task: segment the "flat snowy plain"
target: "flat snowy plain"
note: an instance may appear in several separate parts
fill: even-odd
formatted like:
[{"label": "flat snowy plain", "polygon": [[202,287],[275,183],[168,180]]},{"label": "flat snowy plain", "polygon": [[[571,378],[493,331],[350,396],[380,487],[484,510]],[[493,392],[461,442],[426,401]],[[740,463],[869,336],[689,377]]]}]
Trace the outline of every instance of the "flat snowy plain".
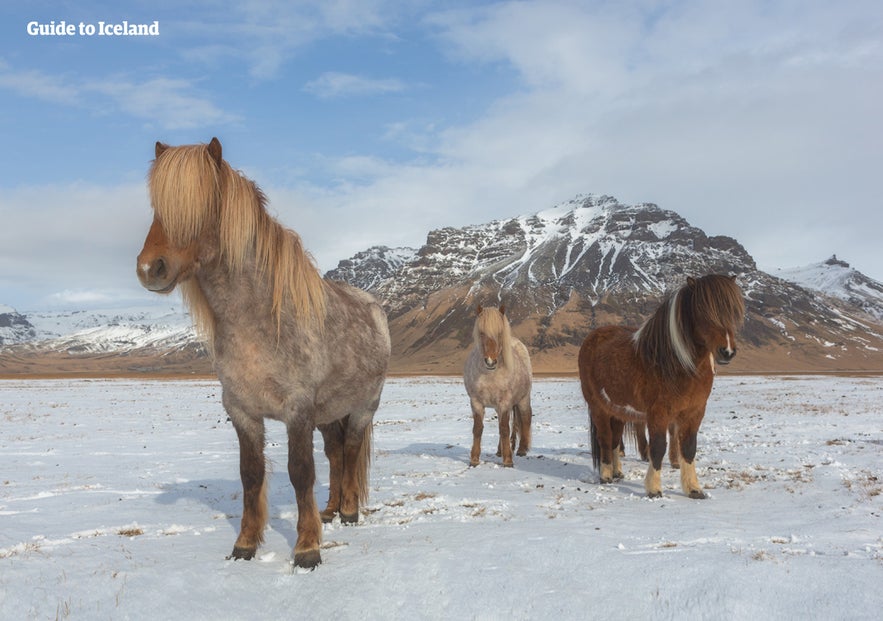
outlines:
[{"label": "flat snowy plain", "polygon": [[[267,452],[275,468],[270,477],[270,524],[257,558],[250,562],[225,560],[237,535],[241,509],[237,438],[220,404],[220,385],[215,381],[51,380],[0,381],[0,619],[807,619],[879,619],[883,605],[883,378],[723,376],[717,380],[699,437],[698,473],[711,498],[697,502],[682,495],[677,472],[665,465],[663,499],[649,500],[642,495],[645,467],[630,448],[624,461],[625,481],[599,487],[587,446],[587,414],[576,379],[536,379],[533,391],[534,419],[533,451],[506,470],[494,454],[498,432],[489,412],[480,467],[468,468],[472,422],[462,381],[454,378],[389,379],[375,422],[371,498],[358,526],[327,525],[324,531],[323,564],[313,572],[294,571],[289,560],[295,537],[296,506],[287,475],[284,426],[269,420]],[[316,435],[317,497],[323,507],[327,494],[327,463]]]}]

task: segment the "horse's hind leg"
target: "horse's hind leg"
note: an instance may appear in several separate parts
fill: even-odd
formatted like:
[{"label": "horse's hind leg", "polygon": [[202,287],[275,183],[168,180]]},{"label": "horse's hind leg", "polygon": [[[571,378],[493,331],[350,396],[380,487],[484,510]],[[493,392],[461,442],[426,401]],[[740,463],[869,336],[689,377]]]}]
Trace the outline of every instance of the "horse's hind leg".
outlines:
[{"label": "horse's hind leg", "polygon": [[[358,418],[348,417],[343,449],[343,472],[340,499],[340,515],[342,523],[347,524],[357,523],[359,519],[359,511],[361,503],[367,502],[368,490],[368,472],[372,447],[372,416]],[[357,425],[357,420],[362,422]]]},{"label": "horse's hind leg", "polygon": [[240,473],[243,490],[243,511],[240,530],[230,558],[248,560],[252,559],[263,540],[263,532],[267,522],[266,479],[264,449],[264,427],[263,420],[254,421],[240,412],[231,416],[239,439],[240,449]]},{"label": "horse's hind leg", "polygon": [[[529,395],[519,403],[515,409],[516,414],[515,426],[519,431],[518,435],[519,439],[517,453],[518,456],[525,456],[529,450],[531,445],[532,439],[531,424],[532,426],[532,410]],[[515,450],[515,446],[514,442],[515,436],[513,433],[513,450]]]},{"label": "horse's hind leg", "polygon": [[613,448],[612,452],[612,478],[615,480],[620,480],[624,477],[621,464],[621,457],[624,448],[623,441],[624,422],[618,419],[612,418],[610,422]]},{"label": "horse's hind leg", "polygon": [[647,429],[645,423],[634,423],[634,436],[636,440],[638,455],[644,461],[649,461],[649,447],[647,437]]},{"label": "horse's hind leg", "polygon": [[475,400],[471,400],[471,405],[473,416],[473,441],[470,456],[470,467],[479,466],[480,460],[481,440],[483,432],[484,424],[483,420],[485,410],[484,405]]},{"label": "horse's hind leg", "polygon": [[[589,407],[590,411],[590,423],[592,431],[593,461],[596,465],[600,465],[600,484],[608,484],[614,482],[614,458],[618,462],[619,458],[613,454],[619,448],[614,446],[614,435],[612,427],[612,418],[595,403],[591,403]],[[594,454],[594,449],[598,449],[599,457]]]},{"label": "horse's hind leg", "polygon": [[681,446],[677,424],[673,422],[669,426],[668,430],[669,434],[670,443],[668,451],[670,465],[674,469],[680,469],[680,464]]},{"label": "horse's hind leg", "polygon": [[321,520],[326,523],[331,522],[340,509],[344,463],[344,438],[345,430],[343,421],[336,421],[326,425],[318,425],[324,439],[324,451],[329,462],[329,492],[327,506],[320,514]]},{"label": "horse's hind leg", "polygon": [[297,567],[312,568],[321,563],[319,547],[321,539],[321,522],[313,491],[315,479],[315,472],[313,456],[313,431],[311,423],[296,421],[288,423],[288,466],[289,476],[295,491],[298,513],[297,530],[298,536],[294,551],[294,562]]}]

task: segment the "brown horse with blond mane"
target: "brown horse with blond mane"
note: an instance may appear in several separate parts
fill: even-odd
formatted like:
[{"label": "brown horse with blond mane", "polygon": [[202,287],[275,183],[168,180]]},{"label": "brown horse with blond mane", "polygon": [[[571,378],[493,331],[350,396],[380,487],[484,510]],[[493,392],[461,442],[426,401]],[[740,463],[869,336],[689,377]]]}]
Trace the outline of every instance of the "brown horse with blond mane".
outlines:
[{"label": "brown horse with blond mane", "polygon": [[[388,367],[390,341],[385,313],[371,296],[346,284],[323,280],[295,233],[283,227],[266,212],[263,192],[223,160],[220,142],[214,137],[209,144],[172,147],[157,142],[148,182],[154,219],[137,262],[137,274],[144,288],[166,294],[179,287],[198,328],[213,352],[214,365],[222,386],[222,401],[238,435],[243,501],[241,528],[230,557],[251,560],[262,541],[268,515],[264,450],[266,417],[284,422],[288,436],[288,470],[298,506],[297,539],[292,558],[297,566],[311,568],[319,564],[322,523],[339,514],[343,523],[358,522],[360,503],[366,502],[373,421]],[[320,517],[314,496],[313,431],[319,427],[330,466],[329,499]]]},{"label": "brown horse with blond mane", "polygon": [[645,423],[649,434],[649,465],[645,480],[645,490],[650,497],[662,497],[660,470],[666,450],[666,434],[671,425],[680,447],[681,489],[691,498],[701,499],[707,497],[697,479],[694,461],[697,445],[697,435],[712,387],[716,365],[727,365],[736,354],[735,333],[743,322],[745,309],[742,293],[732,276],[709,275],[698,279],[688,278],[687,283],[668,297],[638,330],[614,326],[599,327],[586,337],[579,352],[579,368],[582,391],[589,408],[593,462],[600,471],[600,483],[609,483],[622,476],[619,451],[625,423]]}]

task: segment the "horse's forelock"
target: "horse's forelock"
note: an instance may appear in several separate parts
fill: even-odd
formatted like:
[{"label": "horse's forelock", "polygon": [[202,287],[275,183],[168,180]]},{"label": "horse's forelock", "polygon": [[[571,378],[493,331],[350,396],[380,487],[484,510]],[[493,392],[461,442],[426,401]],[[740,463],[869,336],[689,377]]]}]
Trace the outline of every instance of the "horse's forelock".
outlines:
[{"label": "horse's forelock", "polygon": [[480,335],[484,334],[493,338],[499,342],[504,366],[510,367],[512,363],[511,332],[511,328],[508,320],[505,315],[495,308],[487,307],[489,308],[483,308],[477,317],[474,328],[474,341],[480,347]]},{"label": "horse's forelock", "polygon": [[216,215],[219,206],[220,184],[218,169],[208,152],[206,145],[188,145],[167,148],[156,158],[149,172],[149,188],[152,207],[171,243],[178,247],[186,246],[199,236],[207,219]]},{"label": "horse's forelock", "polygon": [[716,275],[711,275],[694,281],[691,290],[691,312],[698,318],[702,318],[715,326],[724,330],[735,332],[744,322],[745,309],[744,298],[740,289],[733,278]]}]

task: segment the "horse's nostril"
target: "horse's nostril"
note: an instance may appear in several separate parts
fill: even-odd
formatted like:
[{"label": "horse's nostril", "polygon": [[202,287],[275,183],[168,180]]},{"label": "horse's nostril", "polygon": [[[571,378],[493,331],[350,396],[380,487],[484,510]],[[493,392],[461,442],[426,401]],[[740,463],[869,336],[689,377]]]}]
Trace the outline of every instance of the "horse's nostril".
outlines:
[{"label": "horse's nostril", "polygon": [[159,258],[154,262],[153,269],[153,273],[154,277],[159,278],[163,278],[167,275],[167,270],[166,265],[163,258]]}]

